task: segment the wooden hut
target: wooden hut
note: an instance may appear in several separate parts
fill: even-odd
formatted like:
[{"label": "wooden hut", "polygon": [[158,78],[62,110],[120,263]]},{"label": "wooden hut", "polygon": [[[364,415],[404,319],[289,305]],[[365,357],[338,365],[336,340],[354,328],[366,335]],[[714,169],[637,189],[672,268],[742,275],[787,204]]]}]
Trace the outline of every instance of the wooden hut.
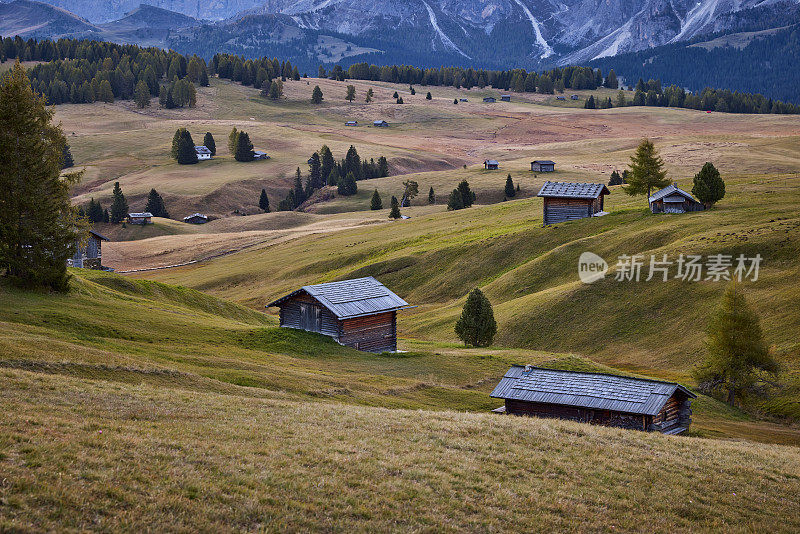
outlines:
[{"label": "wooden hut", "polygon": [[683,190],[678,188],[677,184],[673,183],[657,192],[649,197],[649,205],[652,213],[681,213],[704,210],[703,204],[699,202],[690,194]]},{"label": "wooden hut", "polygon": [[510,102],[511,100],[511,95],[509,94],[504,94],[502,95],[501,96],[501,101]]},{"label": "wooden hut", "polygon": [[354,120],[350,120],[352,121],[347,121],[345,122],[345,126],[352,127],[357,127],[358,125],[358,121]]},{"label": "wooden hut", "polygon": [[509,370],[491,393],[491,397],[504,399],[504,407],[494,411],[520,415],[566,419],[582,422],[647,431],[657,431],[667,434],[677,434],[687,429],[691,422],[691,399],[696,398],[694,394],[680,384],[655,380],[626,377],[606,374],[555,370],[516,365]]},{"label": "wooden hut", "polygon": [[140,212],[136,213],[129,213],[127,217],[127,223],[130,224],[140,225],[153,224],[151,220],[153,216],[151,212]]},{"label": "wooden hut", "polygon": [[67,265],[71,267],[99,270],[103,268],[101,264],[102,256],[102,242],[110,240],[94,230],[89,230],[89,236],[85,244],[76,243],[75,252],[72,257],[67,259]]},{"label": "wooden hut", "polygon": [[183,218],[183,222],[191,224],[204,224],[208,222],[208,218],[205,214],[195,213]]},{"label": "wooden hut", "polygon": [[385,352],[396,351],[396,315],[398,310],[409,307],[407,302],[395,294],[373,277],[356,279],[305,286],[267,305],[280,307],[280,326],[316,332],[332,337],[341,344],[369,352]]},{"label": "wooden hut", "polygon": [[373,126],[376,127],[388,127],[389,125],[387,121],[383,120],[377,120],[373,121]]},{"label": "wooden hut", "polygon": [[531,172],[554,172],[555,170],[554,168],[555,164],[552,160],[535,160],[531,162]]},{"label": "wooden hut", "polygon": [[499,168],[499,162],[496,160],[486,160],[484,161],[485,169],[488,170],[498,170]]},{"label": "wooden hut", "polygon": [[604,204],[604,196],[611,193],[604,184],[588,183],[574,183],[554,182],[546,181],[536,196],[543,197],[543,219],[545,225],[605,214],[603,210]]},{"label": "wooden hut", "polygon": [[497,100],[493,97],[484,97],[483,100],[483,102],[488,103],[495,103],[496,101]]}]

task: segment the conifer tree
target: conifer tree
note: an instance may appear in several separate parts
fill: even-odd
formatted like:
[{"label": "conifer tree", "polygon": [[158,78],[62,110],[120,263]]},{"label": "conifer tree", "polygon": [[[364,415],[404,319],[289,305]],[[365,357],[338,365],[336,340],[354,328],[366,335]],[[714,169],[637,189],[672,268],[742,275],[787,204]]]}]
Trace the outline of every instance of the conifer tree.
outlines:
[{"label": "conifer tree", "polygon": [[213,136],[210,132],[205,132],[204,138],[203,145],[210,150],[212,156],[216,156],[216,145]]},{"label": "conifer tree", "polygon": [[265,189],[262,189],[259,200],[259,205],[260,209],[266,213],[270,212],[269,200]]},{"label": "conifer tree", "polygon": [[590,95],[588,99],[586,101],[584,107],[586,109],[596,109],[596,107],[595,100],[593,95]]},{"label": "conifer tree", "polygon": [[234,154],[235,160],[241,162],[249,162],[254,160],[254,148],[250,140],[248,133],[244,131],[240,131],[237,136],[236,148]]},{"label": "conifer tree", "polygon": [[735,405],[737,399],[748,393],[757,382],[759,372],[777,373],[779,369],[778,363],[774,360],[763,337],[758,316],[745,299],[744,295],[735,282],[731,282],[725,291],[718,307],[708,324],[707,333],[707,360],[693,372],[702,389],[712,392],[716,391],[724,394],[728,404]]},{"label": "conifer tree", "polygon": [[434,204],[436,199],[433,187],[431,185],[428,196],[428,200],[429,204]]},{"label": "conifer tree", "polygon": [[475,193],[471,191],[469,184],[466,180],[462,180],[459,184],[457,189],[462,196],[462,202],[464,209],[472,206],[475,200]]},{"label": "conifer tree", "polygon": [[171,148],[171,152],[170,154],[173,159],[177,159],[178,154],[178,150],[182,133],[186,128],[178,128],[175,133],[173,137]]},{"label": "conifer tree", "polygon": [[457,98],[454,98],[453,104],[457,104],[456,105],[459,103]]},{"label": "conifer tree", "polygon": [[351,102],[355,99],[355,86],[349,84],[346,88],[346,94],[345,99]]},{"label": "conifer tree", "polygon": [[238,132],[235,126],[231,131],[228,137],[228,150],[231,155],[235,155],[236,148],[238,141]]},{"label": "conifer tree", "polygon": [[708,209],[725,196],[725,184],[721,177],[719,172],[712,163],[706,162],[699,172],[694,176],[692,193]]},{"label": "conifer tree", "polygon": [[624,182],[622,182],[622,178],[620,174],[617,170],[614,170],[611,175],[610,178],[608,185],[611,186],[620,185]]},{"label": "conifer tree", "polygon": [[464,208],[463,199],[461,193],[458,189],[454,189],[450,194],[448,199],[447,210],[459,210]]},{"label": "conifer tree", "polygon": [[390,209],[389,218],[393,219],[397,219],[401,218],[401,215],[399,207],[399,203],[396,197],[392,195],[390,203]]},{"label": "conifer tree", "polygon": [[74,162],[69,145],[65,143],[63,148],[62,155],[62,159],[61,168],[63,169],[70,168],[74,166]]},{"label": "conifer tree", "polygon": [[366,94],[365,101],[366,103],[370,103],[373,101],[374,93],[373,89],[371,88],[369,88]]},{"label": "conifer tree", "polygon": [[357,186],[355,178],[353,172],[348,172],[343,179],[339,180],[337,191],[339,195],[345,196],[349,196],[353,195],[357,193]]},{"label": "conifer tree", "polygon": [[104,209],[106,210],[103,210],[103,217],[102,222],[105,223],[109,223],[110,221],[110,215],[108,209]]},{"label": "conifer tree", "polygon": [[195,149],[195,145],[190,133],[185,129],[181,129],[180,136],[178,140],[177,153],[177,162],[182,165],[193,164],[198,162],[197,154]]},{"label": "conifer tree", "polygon": [[324,186],[321,164],[320,153],[314,152],[309,160],[309,183],[312,189],[318,189]]},{"label": "conifer tree", "polygon": [[115,182],[112,194],[112,202],[110,210],[110,222],[115,223],[119,223],[124,220],[128,213],[128,203],[121,189],[119,182]]},{"label": "conifer tree", "polygon": [[303,186],[302,181],[302,177],[301,172],[299,167],[297,167],[293,187],[295,204],[294,208],[300,206],[306,199],[306,195]]},{"label": "conifer tree", "polygon": [[371,199],[371,210],[378,210],[382,209],[382,201],[377,189],[375,189]]},{"label": "conifer tree", "polygon": [[316,85],[313,90],[311,99],[312,103],[316,104],[320,104],[323,100],[323,93],[318,85]]},{"label": "conifer tree", "polygon": [[512,198],[516,196],[516,192],[512,178],[510,174],[508,174],[504,190],[505,196],[508,198]]},{"label": "conifer tree", "polygon": [[393,94],[392,98],[397,99],[399,96],[398,92],[396,90]]},{"label": "conifer tree", "polygon": [[388,162],[386,156],[379,156],[378,162],[377,177],[385,177],[389,175]]},{"label": "conifer tree", "polygon": [[427,92],[426,97],[427,100],[432,100],[432,96],[431,92]]},{"label": "conifer tree", "polygon": [[134,101],[138,109],[142,109],[150,106],[150,99],[151,97],[150,90],[147,84],[143,78],[137,84],[134,93]]},{"label": "conifer tree", "polygon": [[337,166],[334,166],[329,174],[327,178],[327,186],[338,186],[340,181],[340,175]]},{"label": "conifer tree", "polygon": [[404,101],[402,97],[398,97],[397,101],[395,102],[398,104],[404,104]]},{"label": "conifer tree", "polygon": [[[335,160],[332,153],[327,145],[323,145],[319,151],[320,163],[320,173],[322,177],[327,180],[330,176],[331,172],[335,166]],[[336,185],[336,183],[331,183],[328,180],[328,185]]]},{"label": "conifer tree", "polygon": [[153,188],[149,193],[145,211],[150,213],[156,217],[169,218],[169,215],[166,209],[163,199],[159,193]]},{"label": "conifer tree", "polygon": [[455,326],[455,332],[465,345],[470,345],[476,347],[490,346],[498,329],[494,318],[492,306],[487,297],[476,287],[468,296],[463,308],[462,313]]},{"label": "conifer tree", "polygon": [[664,167],[664,163],[653,143],[648,139],[643,139],[637,148],[635,153],[631,158],[630,170],[627,181],[628,185],[623,189],[626,193],[632,196],[639,195],[645,195],[650,196],[653,189],[660,189],[666,187],[669,183]]}]

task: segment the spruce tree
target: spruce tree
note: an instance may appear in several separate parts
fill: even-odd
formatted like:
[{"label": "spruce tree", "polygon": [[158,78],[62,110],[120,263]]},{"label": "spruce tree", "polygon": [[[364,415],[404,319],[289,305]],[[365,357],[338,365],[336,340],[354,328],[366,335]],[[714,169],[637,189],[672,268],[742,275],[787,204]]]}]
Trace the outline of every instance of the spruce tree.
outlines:
[{"label": "spruce tree", "polygon": [[666,187],[669,183],[664,167],[664,163],[653,143],[648,139],[643,139],[637,148],[635,153],[631,158],[630,170],[627,180],[628,185],[624,187],[624,191],[631,196],[640,195],[645,195],[650,196],[653,189],[660,189]]},{"label": "spruce tree", "polygon": [[110,221],[110,215],[108,209],[104,209],[106,210],[103,210],[103,217],[102,222],[105,223],[109,223]]},{"label": "spruce tree", "polygon": [[355,99],[355,86],[349,84],[346,88],[346,94],[345,99],[351,102]]},{"label": "spruce tree", "polygon": [[128,203],[121,189],[119,182],[115,182],[112,194],[112,202],[110,210],[110,223],[119,223],[123,221],[128,214]]},{"label": "spruce tree", "polygon": [[461,193],[458,189],[454,189],[450,194],[448,199],[447,210],[459,210],[464,208],[463,199]]},{"label": "spruce tree", "polygon": [[198,160],[194,142],[189,131],[185,129],[182,129],[178,142],[177,151],[177,162],[182,165],[193,164],[197,163]]},{"label": "spruce tree", "polygon": [[62,155],[62,159],[61,168],[63,169],[70,168],[74,166],[74,161],[70,150],[70,146],[65,143],[63,148]]},{"label": "spruce tree", "polygon": [[516,192],[512,178],[510,174],[508,174],[504,190],[505,196],[508,198],[512,198],[516,196]]},{"label": "spruce tree", "polygon": [[265,189],[262,189],[259,200],[259,205],[260,209],[266,213],[270,212],[269,200]]},{"label": "spruce tree", "polygon": [[212,156],[216,156],[216,145],[213,136],[210,132],[205,132],[204,138],[203,145],[210,150]]},{"label": "spruce tree", "polygon": [[692,193],[708,209],[725,196],[725,184],[721,177],[719,172],[712,163],[706,162],[699,172],[694,176]]},{"label": "spruce tree", "polygon": [[457,98],[454,98],[453,104],[457,104],[456,105],[459,103]]},{"label": "spruce tree", "polygon": [[399,203],[396,197],[392,195],[390,203],[390,209],[389,218],[393,219],[397,219],[401,218],[401,215],[399,207]]},{"label": "spruce tree", "polygon": [[0,269],[14,284],[24,287],[38,287],[65,292],[70,284],[65,261],[73,254],[75,241],[79,238],[77,212],[70,202],[70,187],[81,179],[81,173],[60,174],[66,140],[60,127],[53,123],[54,109],[48,108],[45,97],[33,90],[25,69],[17,60],[12,69],[0,77],[0,187]]},{"label": "spruce tree", "polygon": [[435,200],[435,195],[433,187],[430,187],[429,193],[428,196],[428,200],[429,204],[434,204],[436,199]]},{"label": "spruce tree", "polygon": [[584,107],[586,109],[596,109],[596,107],[595,100],[593,95],[590,95],[588,99],[586,101]]},{"label": "spruce tree", "polygon": [[228,150],[231,155],[235,155],[236,148],[238,141],[238,131],[235,126],[229,134],[228,139]]},{"label": "spruce tree", "polygon": [[293,187],[295,206],[293,207],[298,207],[307,199],[305,190],[304,190],[302,182],[302,177],[301,172],[299,166],[296,171]]},{"label": "spruce tree", "polygon": [[241,162],[249,162],[254,160],[254,148],[250,140],[248,133],[244,131],[240,131],[237,136],[237,141],[234,156],[235,160]]},{"label": "spruce tree", "polygon": [[392,98],[397,99],[399,96],[397,91],[396,90],[393,94]]},{"label": "spruce tree", "polygon": [[617,170],[614,170],[611,175],[610,178],[608,185],[611,186],[620,185],[624,182],[622,182],[622,178],[620,174]]},{"label": "spruce tree", "polygon": [[366,94],[365,101],[366,103],[370,103],[373,101],[374,93],[373,89],[371,88],[369,88]]},{"label": "spruce tree", "polygon": [[388,162],[386,156],[379,156],[378,162],[377,177],[385,177],[389,175]]},{"label": "spruce tree", "polygon": [[339,180],[337,191],[340,195],[345,196],[349,196],[357,194],[357,186],[354,174],[352,172],[348,172],[343,179]]},{"label": "spruce tree", "polygon": [[147,84],[143,78],[137,84],[134,93],[134,101],[138,109],[142,109],[150,106],[150,101],[151,97],[150,90]]},{"label": "spruce tree", "polygon": [[472,206],[475,200],[475,193],[471,191],[469,184],[466,180],[462,180],[459,184],[457,189],[462,196],[462,202],[464,209]]},{"label": "spruce tree", "polygon": [[[323,145],[319,151],[320,163],[320,173],[323,179],[327,180],[331,172],[335,166],[335,160],[332,153],[327,145]],[[331,183],[328,180],[328,185],[336,185],[336,183]]]},{"label": "spruce tree", "polygon": [[159,193],[153,188],[149,193],[145,211],[151,213],[154,217],[170,218],[165,206],[163,199]]},{"label": "spruce tree", "polygon": [[497,325],[494,318],[492,306],[488,298],[476,287],[468,296],[463,308],[462,313],[455,326],[455,333],[465,344],[477,347],[485,347],[491,345],[497,330]]},{"label": "spruce tree", "polygon": [[778,373],[779,366],[772,356],[764,339],[757,314],[751,309],[742,292],[735,282],[731,282],[724,292],[722,299],[707,327],[707,359],[694,373],[701,388],[707,391],[723,393],[729,405],[735,405],[737,399],[749,392],[757,382],[759,372]]},{"label": "spruce tree", "polygon": [[379,194],[377,189],[375,189],[371,199],[371,210],[381,210],[382,208],[382,202],[380,194]]},{"label": "spruce tree", "polygon": [[327,178],[327,185],[332,186],[338,186],[340,181],[340,175],[338,171],[338,167],[334,166],[329,174]]},{"label": "spruce tree", "polygon": [[316,86],[315,86],[313,90],[311,99],[312,103],[316,104],[320,104],[323,100],[323,93],[318,85]]},{"label": "spruce tree", "polygon": [[431,92],[427,92],[426,97],[427,100],[432,100],[432,96]]}]

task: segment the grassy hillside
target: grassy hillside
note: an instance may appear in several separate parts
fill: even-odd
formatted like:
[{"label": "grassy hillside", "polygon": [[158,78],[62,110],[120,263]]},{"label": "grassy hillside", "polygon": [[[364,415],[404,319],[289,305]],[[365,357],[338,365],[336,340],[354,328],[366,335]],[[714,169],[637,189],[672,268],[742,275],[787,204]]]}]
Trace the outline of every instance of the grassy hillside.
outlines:
[{"label": "grassy hillside", "polygon": [[663,436],[556,421],[448,412],[433,413],[257,398],[207,392],[190,392],[146,384],[113,383],[5,369],[0,372],[0,409],[15,416],[0,425],[0,467],[5,482],[0,487],[0,530],[21,530],[320,531],[525,531],[531,528],[561,531],[612,530],[659,532],[690,531],[757,531],[790,532],[800,529],[800,453],[793,447]]}]

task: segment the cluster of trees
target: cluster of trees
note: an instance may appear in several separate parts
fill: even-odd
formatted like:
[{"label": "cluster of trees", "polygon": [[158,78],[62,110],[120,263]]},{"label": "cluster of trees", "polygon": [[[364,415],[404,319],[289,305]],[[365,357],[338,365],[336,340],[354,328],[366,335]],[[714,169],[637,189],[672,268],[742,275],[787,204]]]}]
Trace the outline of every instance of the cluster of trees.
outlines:
[{"label": "cluster of trees", "polygon": [[99,201],[96,202],[92,197],[86,207],[80,207],[78,213],[80,217],[85,218],[91,223],[106,223],[110,222],[110,215],[108,209],[104,209]]},{"label": "cluster of trees", "polygon": [[[123,221],[127,215],[129,209],[127,200],[122,192],[119,182],[115,182],[112,197],[111,211],[103,208],[100,202],[91,198],[87,205],[78,208],[78,213],[79,217],[84,218],[90,223],[119,223]],[[149,193],[145,211],[152,213],[153,216],[158,217],[169,218],[169,214],[167,210],[163,199],[159,193],[153,188]]]},{"label": "cluster of trees", "polygon": [[228,149],[230,153],[234,155],[234,160],[241,162],[249,162],[254,160],[255,156],[254,147],[247,132],[238,130],[234,127],[231,131],[228,138]]},{"label": "cluster of trees", "polygon": [[209,85],[208,74],[205,61],[197,56],[187,57],[173,51],[89,40],[66,39],[37,41],[30,39],[26,41],[18,37],[2,39],[2,57],[44,62],[31,69],[29,74],[33,88],[46,96],[49,104],[73,103],[112,102],[116,99],[125,100],[134,99],[139,107],[149,106],[151,97],[159,96],[163,107],[193,106],[196,99],[194,84]]},{"label": "cluster of trees", "polygon": [[216,73],[218,77],[238,82],[246,86],[252,86],[256,89],[269,89],[272,81],[278,79],[282,81],[291,80],[300,80],[299,70],[288,61],[280,61],[276,58],[270,59],[266,57],[259,59],[246,59],[240,56],[222,53],[217,53],[213,57],[209,65],[212,73]]},{"label": "cluster of trees", "polygon": [[452,191],[448,199],[447,210],[457,210],[471,207],[474,203],[476,198],[475,193],[471,190],[467,180],[463,180],[458,184],[457,188]]},{"label": "cluster of trees", "polygon": [[[171,149],[171,158],[176,159],[179,164],[193,164],[199,162],[195,148],[195,144],[189,131],[185,128],[178,128],[173,137]],[[203,145],[210,150],[212,156],[216,155],[216,145],[213,136],[210,132],[205,132]]]}]

